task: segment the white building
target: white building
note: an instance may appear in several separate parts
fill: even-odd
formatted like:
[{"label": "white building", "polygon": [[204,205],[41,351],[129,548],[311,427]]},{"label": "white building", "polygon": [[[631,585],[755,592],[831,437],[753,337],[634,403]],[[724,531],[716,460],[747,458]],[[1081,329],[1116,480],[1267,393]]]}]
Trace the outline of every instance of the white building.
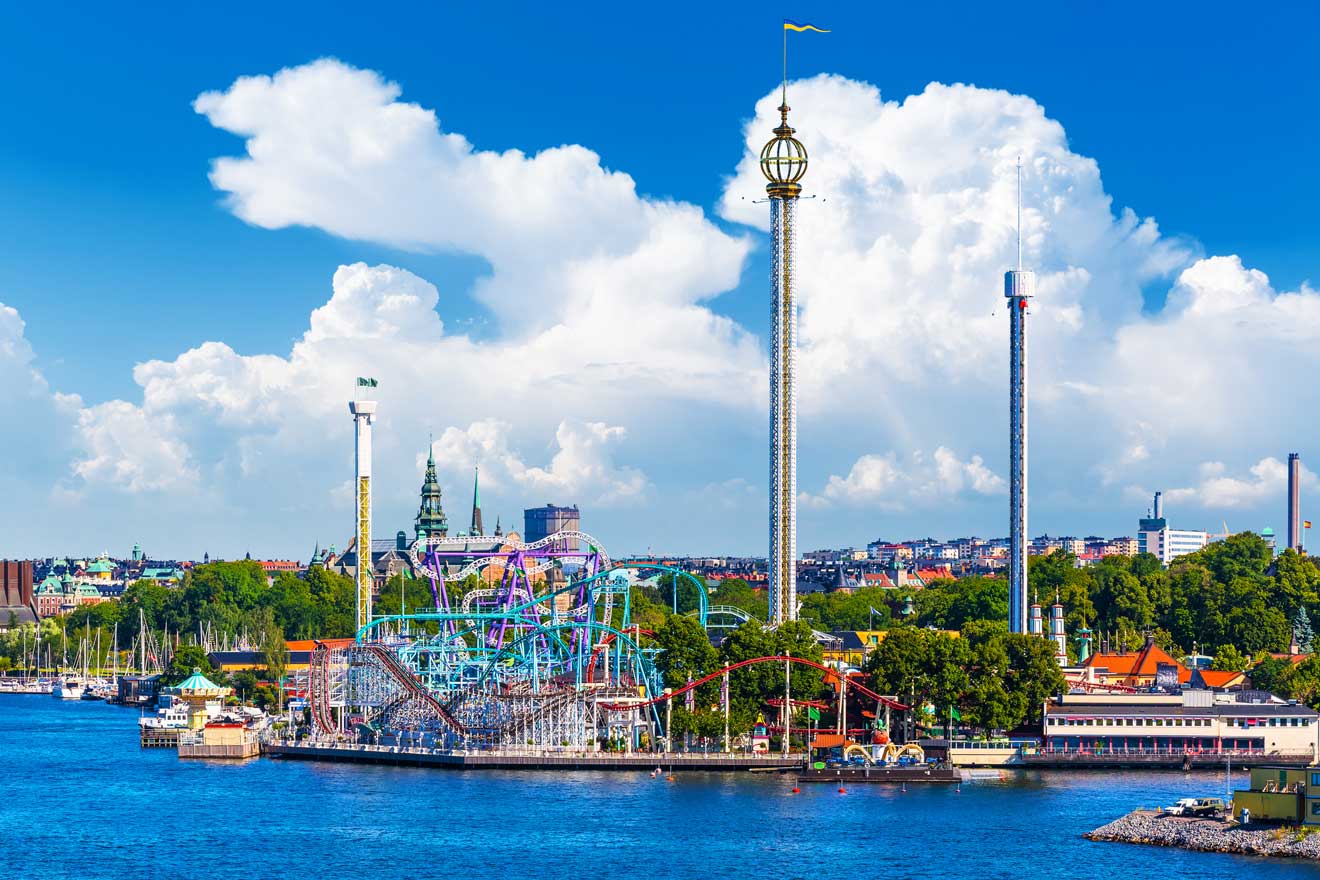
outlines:
[{"label": "white building", "polygon": [[1152,515],[1140,519],[1137,536],[1137,550],[1155,555],[1165,566],[1177,557],[1203,549],[1209,542],[1209,534],[1204,531],[1171,529],[1163,515],[1162,500],[1162,493],[1155,492]]},{"label": "white building", "polygon": [[1045,749],[1057,752],[1085,750],[1091,753],[1156,752],[1243,753],[1268,757],[1315,759],[1317,748],[1317,713],[1309,707],[1277,701],[1259,703],[1239,702],[1236,694],[1216,694],[1205,690],[1185,690],[1180,694],[1068,694],[1055,697],[1045,703],[1043,721]]}]

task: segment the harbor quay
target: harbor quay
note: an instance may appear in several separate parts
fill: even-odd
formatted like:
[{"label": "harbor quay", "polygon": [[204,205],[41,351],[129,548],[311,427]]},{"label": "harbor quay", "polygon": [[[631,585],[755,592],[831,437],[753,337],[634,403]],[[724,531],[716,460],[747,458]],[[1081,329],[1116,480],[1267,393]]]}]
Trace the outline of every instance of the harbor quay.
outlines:
[{"label": "harbor quay", "polygon": [[738,771],[785,771],[800,768],[803,763],[802,755],[701,753],[688,752],[618,754],[614,753],[561,751],[554,752],[508,749],[485,751],[448,750],[407,746],[387,746],[351,743],[276,743],[263,744],[262,754],[278,759],[405,765],[462,770],[552,770],[691,771],[721,772]]}]

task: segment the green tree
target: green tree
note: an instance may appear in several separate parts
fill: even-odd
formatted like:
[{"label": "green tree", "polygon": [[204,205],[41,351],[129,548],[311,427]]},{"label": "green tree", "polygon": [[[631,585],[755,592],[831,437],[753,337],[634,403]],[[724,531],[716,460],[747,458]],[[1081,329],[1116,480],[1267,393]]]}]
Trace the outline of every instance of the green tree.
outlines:
[{"label": "green tree", "polygon": [[969,689],[972,653],[967,640],[941,632],[911,627],[892,629],[888,635],[869,655],[865,667],[882,693],[892,693],[916,706],[929,702],[934,707],[937,717],[943,717],[949,708],[957,705]]},{"label": "green tree", "polygon": [[192,644],[185,644],[179,646],[175,651],[165,671],[162,682],[166,686],[174,686],[192,674],[194,670],[198,670],[204,675],[211,676],[215,671],[205,651],[199,646]]},{"label": "green tree", "polygon": [[1252,667],[1250,671],[1250,678],[1253,687],[1262,690],[1282,695],[1287,687],[1287,677],[1293,667],[1291,661],[1285,658],[1279,658],[1267,656]]},{"label": "green tree", "polygon": [[957,630],[970,621],[1008,619],[1008,592],[1007,581],[1001,578],[968,577],[959,579],[938,581],[913,595],[914,605],[917,611],[916,624],[923,627],[930,626],[942,629]]},{"label": "green tree", "polygon": [[705,589],[698,575],[683,573],[676,574],[668,571],[661,573],[657,579],[658,590],[663,604],[673,609],[675,597],[675,583],[677,583],[677,613],[681,614],[696,610],[700,607],[700,593]]},{"label": "green tree", "polygon": [[1228,644],[1220,646],[1214,657],[1211,668],[1217,671],[1229,671],[1240,672],[1247,668],[1249,661],[1235,646]]},{"label": "green tree", "polygon": [[1305,606],[1300,606],[1292,621],[1292,635],[1298,646],[1300,652],[1308,654],[1312,652],[1312,645],[1314,638],[1314,632]]},{"label": "green tree", "polygon": [[254,609],[248,626],[259,649],[270,680],[274,683],[276,690],[276,704],[279,709],[283,708],[282,696],[283,692],[282,683],[286,674],[288,657],[287,648],[283,633],[270,608]]},{"label": "green tree", "polygon": [[697,679],[719,668],[719,653],[711,643],[705,631],[695,619],[682,616],[669,615],[657,631],[655,638],[661,649],[656,664],[664,679],[666,687],[681,688],[690,679]]},{"label": "green tree", "polygon": [[768,618],[768,598],[765,588],[757,589],[741,578],[729,578],[721,581],[714,589],[710,598],[712,604],[727,605],[739,608],[758,620],[765,622]]},{"label": "green tree", "polygon": [[1299,700],[1312,708],[1320,707],[1320,655],[1312,655],[1284,673],[1282,677],[1281,696]]}]

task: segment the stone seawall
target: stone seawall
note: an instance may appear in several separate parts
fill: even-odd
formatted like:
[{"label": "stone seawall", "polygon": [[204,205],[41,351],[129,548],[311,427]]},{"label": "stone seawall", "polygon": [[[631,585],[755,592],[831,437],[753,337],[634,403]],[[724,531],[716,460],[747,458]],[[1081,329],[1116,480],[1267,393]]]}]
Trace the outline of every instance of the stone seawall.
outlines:
[{"label": "stone seawall", "polygon": [[1177,817],[1152,811],[1135,811],[1084,835],[1086,839],[1184,848],[1201,851],[1320,860],[1320,831],[1310,835],[1295,828],[1255,823],[1247,826],[1215,819]]}]

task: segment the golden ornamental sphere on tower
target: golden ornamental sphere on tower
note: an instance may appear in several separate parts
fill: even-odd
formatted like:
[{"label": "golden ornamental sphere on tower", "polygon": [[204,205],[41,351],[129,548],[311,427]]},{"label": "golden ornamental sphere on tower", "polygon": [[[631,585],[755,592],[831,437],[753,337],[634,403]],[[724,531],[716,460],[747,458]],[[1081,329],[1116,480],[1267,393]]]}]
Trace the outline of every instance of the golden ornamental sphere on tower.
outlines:
[{"label": "golden ornamental sphere on tower", "polygon": [[771,197],[795,197],[801,192],[800,181],[806,173],[808,161],[807,151],[802,143],[793,137],[794,129],[788,125],[787,115],[790,108],[784,103],[779,108],[781,115],[781,125],[774,130],[775,137],[766,144],[761,152],[760,163],[761,170],[768,181],[767,190]]}]

